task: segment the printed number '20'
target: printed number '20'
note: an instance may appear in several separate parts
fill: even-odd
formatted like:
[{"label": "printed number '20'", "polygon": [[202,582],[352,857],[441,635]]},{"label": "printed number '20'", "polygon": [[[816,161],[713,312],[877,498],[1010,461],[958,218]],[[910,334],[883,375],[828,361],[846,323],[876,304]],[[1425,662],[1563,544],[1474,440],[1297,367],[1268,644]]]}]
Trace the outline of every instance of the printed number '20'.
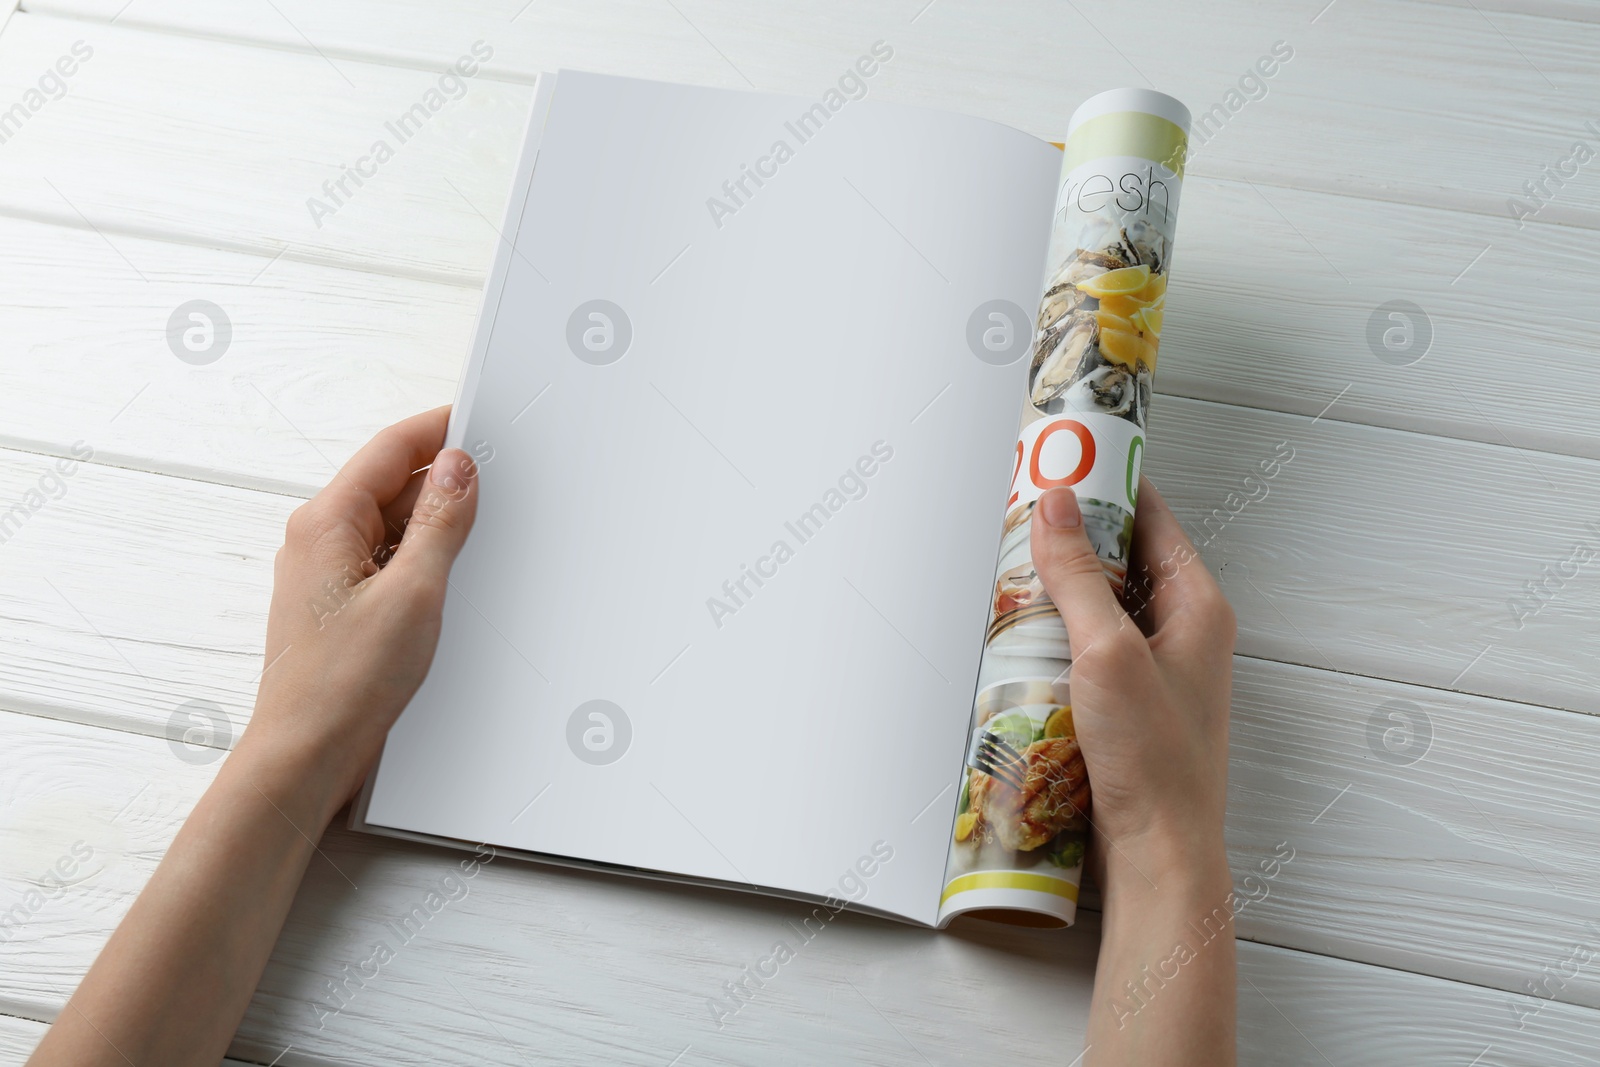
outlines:
[{"label": "printed number '20'", "polygon": [[[1034,444],[1029,466],[1030,479],[1040,490],[1077,484],[1093,469],[1096,456],[1095,440],[1090,430],[1077,420],[1063,419],[1052,423],[1039,434]],[[1048,441],[1054,434],[1063,430],[1071,432],[1078,440],[1080,448],[1080,458],[1076,467],[1064,477],[1056,478],[1045,477],[1041,470],[1041,457]]]},{"label": "printed number '20'", "polygon": [[1070,487],[1081,496],[1131,511],[1135,505],[1145,441],[1141,430],[1129,420],[1114,416],[1087,413],[1038,420],[1024,427],[1017,445],[1008,511],[1018,505],[1035,502],[1046,492],[1057,487]]}]

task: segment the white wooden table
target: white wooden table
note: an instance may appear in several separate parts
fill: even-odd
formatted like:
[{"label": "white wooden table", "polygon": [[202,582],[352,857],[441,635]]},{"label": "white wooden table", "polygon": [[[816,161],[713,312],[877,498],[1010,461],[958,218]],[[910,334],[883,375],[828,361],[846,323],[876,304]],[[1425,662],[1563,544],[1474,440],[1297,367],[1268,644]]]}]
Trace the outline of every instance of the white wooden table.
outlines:
[{"label": "white wooden table", "polygon": [[[1600,306],[1600,158],[1600,107],[1600,5],[1573,0],[981,3],[977,0],[739,4],[723,0],[36,0],[0,3],[0,739],[0,1060],[20,1064],[144,882],[251,712],[274,554],[286,514],[377,428],[452,395],[536,72],[560,66],[815,96],[876,39],[894,46],[873,97],[966,111],[1058,138],[1075,103],[1109,85],[1154,83],[1212,118],[1188,181],[1148,464],[1223,582],[1240,616],[1228,843],[1238,880],[1286,841],[1295,857],[1239,917],[1241,1061],[1250,1064],[1590,1064],[1600,1057],[1600,670]],[[798,906],[502,862],[491,865],[343,1010],[328,1018],[325,982],[342,977],[458,857],[335,830],[310,873],[231,1054],[250,1063],[1070,1063],[1080,1044],[1095,956],[1096,914],[1052,935],[975,924],[943,935],[844,917],[720,1031],[706,1004],[780,936]],[[495,50],[482,75],[318,227],[306,204],[477,40]],[[189,300],[211,300],[232,323],[228,350],[207,366],[174,357],[167,320]],[[190,701],[212,702],[227,719],[199,759],[168,742],[171,717]],[[1370,331],[1405,326],[1377,309],[1394,300],[1412,304],[1410,349],[1373,347]],[[1263,495],[1243,480],[1283,441],[1295,455]],[[1279,41],[1293,58],[1228,96]],[[75,846],[84,860],[63,890],[46,876]]]}]

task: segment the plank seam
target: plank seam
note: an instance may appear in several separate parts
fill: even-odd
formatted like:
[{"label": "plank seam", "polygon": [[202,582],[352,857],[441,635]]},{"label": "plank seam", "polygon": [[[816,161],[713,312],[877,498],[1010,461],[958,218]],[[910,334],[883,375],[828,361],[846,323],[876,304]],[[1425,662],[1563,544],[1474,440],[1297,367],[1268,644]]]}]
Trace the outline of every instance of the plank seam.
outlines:
[{"label": "plank seam", "polygon": [[1454,689],[1442,686],[1375,675],[1367,675],[1334,667],[1303,663],[1296,660],[1276,659],[1251,654],[1234,652],[1235,660],[1245,660],[1257,664],[1266,664],[1319,674],[1394,684],[1416,690],[1502,703],[1522,708],[1537,709],[1554,713],[1596,717],[1593,712],[1485,693],[1467,689]]},{"label": "plank seam", "polygon": [[[108,470],[120,470],[201,485],[212,485],[299,501],[307,500],[322,489],[324,485],[308,486],[293,482],[243,478],[236,480],[208,476],[204,468],[192,468],[179,464],[164,466],[141,465],[141,461],[101,451],[86,460],[62,448],[30,439],[12,439],[0,432],[0,451],[52,459],[63,459]],[[330,470],[329,482],[336,476]]]},{"label": "plank seam", "polygon": [[0,217],[84,233],[106,234],[153,242],[221,251],[270,260],[283,259],[308,265],[461,288],[481,289],[485,275],[449,270],[434,270],[383,264],[355,259],[344,259],[322,254],[294,252],[292,241],[276,249],[249,242],[195,232],[190,233],[162,231],[140,226],[112,223],[97,225],[77,217],[10,205],[0,204]]},{"label": "plank seam", "polygon": [[[7,1018],[43,1026],[47,1028],[53,1025],[54,1020],[39,1019],[29,1014],[25,1014],[10,1006],[18,1002],[0,998],[0,1018]],[[277,1061],[269,1061],[254,1059],[245,1059],[230,1050],[220,1067],[274,1067]],[[308,1064],[312,1067],[339,1067],[338,1063],[319,1057],[296,1056],[296,1064]]]},{"label": "plank seam", "polygon": [[[317,48],[297,46],[293,43],[186,27],[177,22],[135,18],[122,19],[119,14],[109,19],[79,12],[35,11],[30,4],[8,0],[26,15],[92,24],[116,24],[141,31],[200,40],[209,40],[307,56],[325,56],[419,71],[438,71],[449,65],[418,56],[375,49],[366,50],[335,45]],[[1512,19],[1536,19],[1564,26],[1591,26],[1595,21],[1539,11],[1490,8]],[[1413,9],[1439,8],[1468,13],[1476,8],[1468,0],[1403,0]],[[518,72],[484,70],[479,77],[511,84],[532,85],[537,75]],[[0,0],[1,8],[7,0]]]},{"label": "plank seam", "polygon": [[[334,46],[315,48],[297,45],[289,41],[281,41],[187,27],[175,22],[144,19],[136,17],[106,19],[75,11],[69,12],[33,10],[31,4],[19,3],[21,12],[31,17],[93,25],[114,25],[122,29],[184,39],[221,43],[307,57],[340,59],[373,65],[431,73],[441,73],[449,68],[450,63],[443,60],[436,62],[402,53]],[[532,86],[538,76],[516,72],[498,71],[485,67],[474,78],[513,85]],[[7,0],[0,0],[1,8]],[[16,5],[20,0],[9,0]]]},{"label": "plank seam", "polygon": [[1545,1003],[1557,1003],[1567,1008],[1600,1016],[1600,1009],[1590,1005],[1556,998],[1545,999],[1491,985],[1485,985],[1460,979],[1397,967],[1386,964],[1357,960],[1307,949],[1281,945],[1271,942],[1236,936],[1236,941],[1255,946],[1270,952],[1278,952],[1343,962],[1397,974],[1410,975],[1455,986],[1481,990],[1491,993],[1503,993],[1523,999]]},{"label": "plank seam", "polygon": [[[167,22],[141,21],[135,18],[115,23],[119,28],[161,36],[216,42],[302,56],[320,56],[400,69],[434,72],[449,64],[425,62],[417,57],[333,46],[318,50],[228,33],[210,33]],[[1505,215],[1464,200],[1445,208],[1438,207],[1440,195],[1449,190],[1430,189],[1428,201],[1381,195],[1382,190],[1375,186],[1366,194],[1323,184],[1310,184],[1310,177],[1301,184],[1288,185],[1267,179],[1230,178],[1197,170],[1193,176],[1237,184],[1251,184],[1276,190],[1321,193],[1369,203],[1381,203],[1426,209],[1450,211],[1488,219],[1505,219]],[[112,25],[112,20],[94,18],[78,12],[33,11],[24,3],[18,10],[31,17],[92,25]],[[503,72],[486,67],[476,76],[483,80],[511,85],[532,86],[537,75]],[[1555,226],[1586,231],[1600,230],[1600,214],[1592,224],[1530,217],[1521,221],[1535,226]],[[1405,0],[1411,7],[1466,11],[1455,3],[1426,0]],[[1543,15],[1500,12],[1511,17],[1538,18],[1564,25],[1590,25],[1581,21]],[[450,284],[482,284],[478,282],[463,282],[447,279]],[[196,243],[182,240],[175,243]]]},{"label": "plank seam", "polygon": [[[1471,700],[1493,702],[1513,708],[1528,708],[1560,715],[1569,714],[1591,716],[1590,712],[1468,690],[1452,689],[1378,675],[1366,675],[1355,672],[1236,652],[1232,655],[1236,665],[1240,662],[1286,669],[1290,672],[1335,676],[1466,698]],[[10,701],[0,697],[0,715],[9,715],[106,731],[117,734],[159,740],[169,739],[154,722],[130,721],[89,714],[77,714],[75,705],[38,702],[27,704]],[[232,747],[205,744],[224,753],[232,752]]]},{"label": "plank seam", "polygon": [[[1375,187],[1368,193],[1359,192],[1330,183],[1316,183],[1314,178],[1305,178],[1302,184],[1290,185],[1259,178],[1232,177],[1225,174],[1196,169],[1189,172],[1192,178],[1240,188],[1246,187],[1263,188],[1289,193],[1306,193],[1352,200],[1360,204],[1383,204],[1408,208],[1420,212],[1437,212],[1449,215],[1467,215],[1476,218],[1503,222],[1509,227],[1514,221],[1503,211],[1490,210],[1465,197],[1455,197],[1448,203],[1443,202],[1457,190],[1442,189],[1433,193],[1428,204],[1398,196],[1380,195],[1382,190]],[[1550,218],[1525,217],[1520,221],[1523,226],[1550,227],[1587,232],[1600,231],[1600,214],[1595,214],[1596,222],[1590,223]]]},{"label": "plank seam", "polygon": [[[257,478],[216,476],[204,468],[153,464],[146,460],[98,452],[91,459],[79,460],[61,447],[33,439],[15,438],[0,432],[0,449],[22,454],[53,458],[65,458],[110,469],[120,469],[201,484],[214,485],[300,500],[308,499],[323,488],[326,483],[313,484]],[[1434,441],[1458,442],[1466,447],[1489,449],[1516,454],[1532,463],[1534,458],[1546,456],[1592,467],[1594,479],[1600,480],[1600,460],[1583,455],[1392,426],[1343,418],[1325,413],[1312,416],[1297,412],[1219,400],[1158,389],[1156,395],[1166,397],[1168,403],[1179,402],[1247,412],[1257,412],[1303,421],[1308,425],[1322,421],[1377,433],[1397,434]]]}]

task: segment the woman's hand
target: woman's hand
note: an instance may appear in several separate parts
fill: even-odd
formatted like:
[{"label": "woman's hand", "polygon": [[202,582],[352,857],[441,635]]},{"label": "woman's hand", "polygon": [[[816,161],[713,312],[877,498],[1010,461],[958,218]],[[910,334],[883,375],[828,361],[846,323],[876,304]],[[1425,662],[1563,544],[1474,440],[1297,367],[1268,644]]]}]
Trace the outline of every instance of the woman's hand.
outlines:
[{"label": "woman's hand", "polygon": [[237,746],[234,759],[289,763],[306,779],[325,785],[330,817],[358,788],[380,752],[386,733],[424,680],[436,648],[449,571],[473,524],[477,501],[477,470],[467,453],[455,449],[440,451],[450,411],[447,406],[412,417],[382,431],[352,458],[325,488],[290,516],[283,548],[277,553],[266,639],[265,668],[250,726]]},{"label": "woman's hand", "polygon": [[1073,655],[1070,682],[1074,721],[1093,791],[1092,814],[1102,852],[1115,848],[1139,855],[1200,852],[1220,846],[1225,808],[1232,656],[1235,628],[1233,612],[1160,494],[1146,479],[1141,484],[1133,557],[1140,570],[1130,573],[1130,593],[1149,591],[1147,603],[1132,618],[1115,596],[1084,530],[1076,500],[1070,489],[1050,490],[1036,506],[1031,535],[1035,564],[1068,629]]},{"label": "woman's hand", "polygon": [[477,472],[463,451],[440,450],[450,410],[442,407],[387,428],[362,449],[321,493],[294,513],[278,558],[267,631],[266,666],[251,724],[180,831],[151,879],[29,1062],[32,1067],[120,1067],[132,1063],[182,1067],[215,1065],[224,1054],[257,984],[309,861],[333,863],[315,844],[339,807],[355,792],[380,750],[385,734],[423,680],[435,651],[449,570],[473,523]]},{"label": "woman's hand", "polygon": [[1036,505],[1030,537],[1035,567],[1065,622],[1073,654],[1070,681],[1073,721],[1092,787],[1093,869],[1104,896],[1102,945],[1084,1063],[1206,1066],[1233,1063],[1235,990],[1231,882],[1223,841],[1234,614],[1172,513],[1148,479],[1141,481],[1129,594],[1144,601],[1131,616],[1115,596],[1083,528],[1077,500],[1069,488],[1050,489]]}]

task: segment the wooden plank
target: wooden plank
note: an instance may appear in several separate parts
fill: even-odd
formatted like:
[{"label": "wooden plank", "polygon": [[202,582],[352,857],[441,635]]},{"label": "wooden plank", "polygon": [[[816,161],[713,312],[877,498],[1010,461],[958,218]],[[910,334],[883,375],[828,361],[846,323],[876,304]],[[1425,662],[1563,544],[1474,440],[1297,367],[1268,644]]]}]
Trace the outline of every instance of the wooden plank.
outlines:
[{"label": "wooden plank", "polygon": [[1565,19],[1591,23],[1600,22],[1600,9],[1590,0],[1480,0],[1426,0],[1430,2],[1458,8],[1480,7],[1484,12],[1501,13],[1535,14],[1550,18]]},{"label": "wooden plank", "polygon": [[[810,912],[801,905],[502,862],[489,862],[422,931],[403,943],[390,928],[468,855],[335,830],[322,844],[326,859],[314,862],[232,1053],[265,1064],[292,1040],[297,1052],[344,1062],[428,1063],[447,1047],[452,1061],[511,1065],[533,1060],[666,1063],[691,1044],[701,1062],[836,1062],[899,1059],[914,1055],[885,1017],[914,1028],[919,1045],[1024,1057],[1032,1044],[1082,1032],[1095,953],[1092,930],[1044,940],[1011,928],[980,928],[949,937],[883,920],[844,917],[804,945],[760,995],[718,1030],[708,1004],[726,997],[723,987],[761,959]],[[184,764],[160,741],[26,716],[0,715],[5,875],[8,902],[16,885],[81,840],[94,850],[95,876],[35,911],[1,948],[0,1012],[50,1018],[127,907],[217,765]],[[386,938],[396,957],[342,1009],[323,983],[341,980]]]},{"label": "wooden plank", "polygon": [[[1600,458],[1600,311],[1591,298],[1597,278],[1588,231],[1556,226],[1530,227],[1517,246],[1501,244],[1499,222],[1464,213],[1368,202],[1358,205],[1344,197],[1201,179],[1187,183],[1157,385],[1163,393],[1538,450]],[[1528,391],[1517,385],[1524,352],[1551,370],[1559,397],[1543,417]]]},{"label": "wooden plank", "polygon": [[[1471,211],[1505,221],[1504,240],[1515,240],[1506,202],[1583,137],[1600,85],[1600,24],[1570,18],[1583,10],[1569,3],[1475,5],[1343,0],[1335,4],[1283,5],[1243,0],[1103,16],[1038,4],[993,5],[946,0],[926,10],[809,1],[768,8],[752,20],[738,3],[703,0],[673,8],[641,0],[596,5],[578,0],[541,0],[536,5],[480,0],[440,8],[423,0],[282,0],[272,8],[181,0],[142,0],[118,22],[262,42],[280,48],[438,67],[455,59],[462,40],[485,39],[497,49],[499,75],[528,81],[541,69],[564,67],[817,95],[873,40],[886,39],[899,50],[874,92],[883,98],[979,114],[1057,139],[1076,103],[1108,85],[1156,83],[1202,112],[1222,103],[1227,116],[1222,131],[1197,153],[1197,173]],[[1538,218],[1571,225],[1600,226],[1600,182],[1569,180]],[[1228,94],[1279,39],[1295,51],[1293,59],[1249,102],[1228,113]],[[117,12],[123,0],[44,0],[29,7],[103,20]]]},{"label": "wooden plank", "polygon": [[[461,95],[398,134],[387,126],[439,88],[437,73],[324,58],[18,13],[0,39],[0,100],[22,98],[61,57],[86,50],[62,97],[45,101],[4,144],[8,164],[0,173],[0,210],[96,232],[131,280],[142,283],[159,264],[140,261],[119,244],[132,236],[154,234],[314,262],[356,263],[408,276],[477,283],[494,244],[531,92],[529,87],[475,77],[462,82]],[[359,186],[346,177],[345,168],[359,166],[370,173]],[[380,140],[393,155],[380,164],[369,158]],[[312,212],[314,197],[334,213]],[[344,190],[325,191],[323,183],[340,181]]]},{"label": "wooden plank", "polygon": [[[90,28],[108,33],[73,92],[38,115],[10,142],[12,190],[33,190],[10,207],[73,229],[65,236],[9,219],[0,227],[19,253],[6,264],[17,362],[6,361],[1,444],[57,452],[118,412],[159,367],[170,406],[146,412],[145,397],[107,434],[106,453],[130,465],[304,494],[375,428],[404,409],[446,401],[477,299],[443,285],[432,289],[369,275],[350,279],[310,268],[332,259],[476,285],[495,235],[487,218],[498,219],[521,112],[508,106],[475,122],[429,128],[438,149],[396,162],[367,187],[321,231],[307,227],[303,202],[285,198],[294,174],[308,176],[307,152],[349,153],[351,128],[377,129],[403,101],[362,98],[302,132],[306,100],[269,92],[277,81],[301,84],[315,58],[26,15],[0,45],[0,81],[33,70]],[[1596,275],[1582,230],[1535,224],[1513,244],[1503,240],[1503,219],[1366,201],[1354,226],[1350,198],[1199,178],[1191,181],[1160,385],[1162,392],[1477,440],[1600,458],[1600,310],[1588,296]],[[229,134],[240,142],[197,157],[183,146],[199,112],[131,142],[120,117],[129,95],[166,90],[175,70],[210,71],[220,64],[234,70],[219,93],[248,118]],[[238,319],[236,358],[199,370],[168,359],[164,324],[179,302],[208,292]],[[1560,397],[1554,418],[1505,404],[1518,352],[1532,351]],[[1397,325],[1382,309],[1396,299],[1417,305],[1415,364],[1385,363],[1370,338]],[[142,232],[260,252],[258,257],[179,249],[133,236]],[[375,67],[372,92],[412,91],[411,72]],[[244,355],[276,364],[264,379],[223,377],[246,367]],[[190,413],[198,433],[177,435],[167,412]],[[23,353],[47,353],[57,374],[45,376]],[[64,381],[105,395],[62,397]],[[73,327],[63,329],[58,307],[78,309]],[[514,91],[484,81],[472,93]],[[134,153],[107,167],[103,154]],[[376,362],[369,344],[394,355]],[[289,163],[273,158],[295,143]]]},{"label": "wooden plank", "polygon": [[[1504,989],[1507,1003],[1530,1009],[1529,989],[1567,958],[1573,946],[1600,936],[1588,923],[1600,910],[1600,863],[1589,844],[1600,807],[1575,769],[1600,759],[1600,721],[1541,709],[1242,659],[1236,672],[1229,844],[1236,878],[1253,894],[1261,891],[1245,879],[1285,843],[1295,856],[1239,920],[1242,937]],[[61,769],[62,738],[81,738],[86,728],[34,717],[0,715],[19,765],[51,768],[47,780],[67,773],[131,795],[147,781],[175,777],[198,790],[206,778],[158,740],[96,733],[76,745],[89,754]],[[1560,999],[1600,1007],[1600,976],[1584,971],[1563,978]],[[1408,713],[1423,739],[1408,751],[1403,732],[1384,741],[1381,731],[1403,724]],[[119,742],[147,754],[138,771],[117,771]],[[151,809],[163,818],[178,818],[185,805],[177,801]],[[171,765],[157,774],[151,751]]]},{"label": "wooden plank", "polygon": [[[294,1045],[284,1062],[432,1063],[444,1047],[459,1061],[516,1064],[533,1061],[665,1064],[689,1047],[698,1063],[902,1062],[922,1054],[952,1060],[1031,1062],[1042,1047],[1072,1055],[1084,1027],[1099,921],[1090,911],[1071,932],[1036,932],[974,922],[940,934],[873,919],[842,917],[797,949],[797,957],[719,1030],[707,1005],[781,939],[799,940],[788,924],[806,915],[800,905],[500,861],[486,864],[404,943],[391,926],[467,855],[334,830],[322,843],[232,1054],[262,1064]],[[178,760],[162,741],[26,716],[0,713],[1,864],[6,899],[76,844],[91,851],[85,877],[32,912],[0,947],[0,1012],[51,1019],[131,901],[219,764],[197,765]],[[1596,992],[1592,978],[1560,990],[1517,1027],[1505,992],[1242,942],[1241,1063],[1318,1062],[1298,1044],[1307,1040],[1334,1062],[1468,1062],[1488,1044],[1501,1051],[1483,1062],[1583,1063],[1600,1034],[1600,1013],[1564,1001]],[[1330,816],[1298,832],[1297,855],[1270,884],[1273,893],[1240,913],[1244,936],[1256,937],[1276,898],[1298,893]],[[395,955],[341,1007],[324,985],[370,957],[381,940]],[[1416,920],[1392,906],[1358,916],[1362,926]]]},{"label": "wooden plank", "polygon": [[[1265,895],[1239,915],[1240,937],[1506,990],[1496,1010],[1515,1026],[1518,1014],[1536,1014],[1558,978],[1562,1000],[1600,1008],[1600,971],[1570,959],[1575,945],[1600,953],[1600,861],[1592,846],[1600,808],[1588,770],[1600,756],[1600,719],[1241,658],[1235,671],[1228,828],[1232,865],[1242,892]],[[1244,878],[1268,863],[1281,842],[1295,855],[1274,880]]]},{"label": "wooden plank", "polygon": [[[1467,1057],[1480,1055],[1479,1064],[1537,1063],[1544,1067],[1576,1067],[1587,1064],[1596,1036],[1590,1010],[1555,1004],[1530,1023],[1526,1033],[1496,1027],[1493,996],[1451,983],[1244,943],[1238,946],[1242,965],[1239,1064],[1243,1067],[1279,1067],[1290,1054],[1312,1062],[1361,1063],[1471,1062]],[[0,1015],[0,1066],[20,1067],[44,1033],[46,1023]],[[422,1059],[439,1036],[418,1026],[419,1058],[389,1062],[438,1062]],[[281,1062],[287,1067],[315,1067],[331,1061],[303,1056],[297,1049]],[[1069,1045],[1072,1036],[1053,1030],[1046,1042],[1051,1049]],[[226,1059],[223,1067],[247,1067],[246,1061]],[[763,1050],[766,1063],[775,1050]],[[596,1050],[614,1057],[615,1049]]]},{"label": "wooden plank", "polygon": [[[22,1067],[44,1035],[49,1024],[36,1020],[0,1014],[0,1067]],[[283,1061],[284,1067],[320,1067],[322,1062],[298,1057],[292,1060]],[[260,1067],[260,1065],[228,1058],[221,1061],[223,1067]]]},{"label": "wooden plank", "polygon": [[1448,1064],[1463,1067],[1578,1067],[1594,1063],[1595,1010],[1550,1002],[1521,1028],[1505,1007],[1505,994],[1426,977],[1278,949],[1240,943],[1239,1063],[1282,1064]]},{"label": "wooden plank", "polygon": [[37,1021],[0,1014],[0,1065],[7,1067],[22,1067],[38,1042],[42,1039],[46,1024]]},{"label": "wooden plank", "polygon": [[[1593,462],[1393,431],[1170,398],[1154,407],[1146,469],[1172,502],[1240,616],[1238,650],[1246,655],[1593,713],[1600,711],[1591,668],[1600,652],[1600,630],[1590,622],[1600,610],[1600,587],[1588,578],[1600,549],[1600,529],[1588,507],[1596,474]],[[1262,474],[1289,449],[1294,455],[1272,478]]]},{"label": "wooden plank", "polygon": [[[377,428],[451,400],[480,297],[473,289],[160,241],[115,238],[149,280],[130,277],[126,265],[98,234],[85,230],[0,218],[0,314],[8,324],[0,349],[0,445],[63,456],[80,440],[93,449],[99,462],[309,497]],[[168,334],[174,316],[187,328],[182,309],[196,299],[209,301],[227,321],[231,339],[209,364],[186,363],[184,342]]]},{"label": "wooden plank", "polygon": [[95,464],[65,465],[71,473],[63,476],[55,457],[13,453],[0,454],[0,576],[0,632],[14,653],[0,658],[0,706],[48,715],[64,715],[165,737],[168,720],[189,700],[219,703],[237,735],[247,720],[260,670],[273,558],[282,541],[283,525],[298,499],[191,482]]}]

